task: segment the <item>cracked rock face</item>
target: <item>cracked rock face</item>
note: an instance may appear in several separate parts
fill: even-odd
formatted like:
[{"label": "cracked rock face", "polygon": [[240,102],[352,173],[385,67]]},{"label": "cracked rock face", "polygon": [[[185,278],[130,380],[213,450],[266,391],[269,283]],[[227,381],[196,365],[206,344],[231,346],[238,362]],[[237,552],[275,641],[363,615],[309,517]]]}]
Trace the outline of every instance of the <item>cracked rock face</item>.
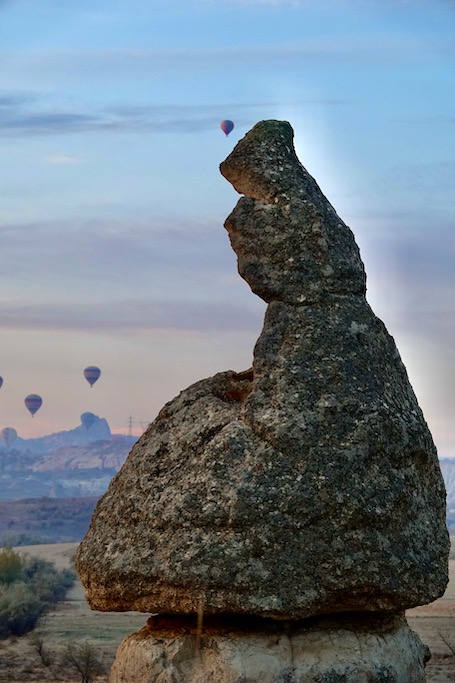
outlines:
[{"label": "cracked rock face", "polygon": [[243,196],[225,224],[238,259],[239,271],[253,291],[269,303],[263,329],[255,347],[253,368],[243,373],[224,372],[194,384],[165,406],[135,447],[96,508],[88,534],[80,546],[77,564],[90,606],[99,610],[133,610],[180,614],[193,612],[247,614],[295,620],[313,615],[347,611],[397,612],[432,601],[444,593],[447,581],[448,536],[445,525],[445,493],[434,444],[393,340],[366,302],[364,270],[354,238],[295,155],[292,129],[287,122],[265,121],[256,125],[221,165],[221,172]]}]

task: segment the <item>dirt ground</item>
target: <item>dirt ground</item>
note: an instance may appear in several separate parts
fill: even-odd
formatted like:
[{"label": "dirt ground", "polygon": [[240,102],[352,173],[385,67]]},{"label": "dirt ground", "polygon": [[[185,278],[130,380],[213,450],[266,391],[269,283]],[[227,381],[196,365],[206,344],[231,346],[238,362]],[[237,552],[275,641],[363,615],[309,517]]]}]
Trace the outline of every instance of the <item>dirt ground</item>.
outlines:
[{"label": "dirt ground", "polygon": [[428,605],[415,608],[407,611],[407,618],[410,626],[419,636],[424,643],[428,645],[433,657],[427,665],[427,672],[426,676],[429,683],[441,683],[455,680],[455,657],[450,649],[449,644],[455,649],[455,559],[450,559],[449,564],[449,584],[443,597]]},{"label": "dirt ground", "polygon": [[[109,669],[114,659],[117,648],[124,637],[137,631],[145,625],[148,615],[137,613],[103,613],[90,611],[86,602],[79,580],[68,595],[67,600],[48,613],[39,626],[40,631],[53,659],[51,665],[44,667],[36,650],[32,645],[28,636],[0,641],[0,683],[19,683],[64,681],[68,683],[80,683],[80,675],[61,664],[61,657],[66,643],[82,643],[87,641],[94,645],[98,655],[104,664],[106,673],[96,679],[97,683],[107,683]],[[455,657],[449,646],[455,647],[455,559],[449,561],[449,585],[443,597],[430,605],[418,607],[408,611],[407,616],[410,626],[430,648],[433,657],[427,665],[427,683],[438,683],[455,682]],[[43,545],[16,548],[21,553],[28,553],[54,562],[59,569],[70,566],[77,547],[77,543]]]}]

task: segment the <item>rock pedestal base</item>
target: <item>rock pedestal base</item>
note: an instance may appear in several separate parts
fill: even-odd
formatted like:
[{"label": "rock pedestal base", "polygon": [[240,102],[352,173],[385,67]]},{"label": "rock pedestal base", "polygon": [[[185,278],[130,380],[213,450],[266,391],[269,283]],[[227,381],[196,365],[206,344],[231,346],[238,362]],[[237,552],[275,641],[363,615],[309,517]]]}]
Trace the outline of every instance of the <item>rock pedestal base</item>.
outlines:
[{"label": "rock pedestal base", "polygon": [[297,623],[241,619],[205,619],[202,626],[197,627],[196,619],[175,617],[153,617],[139,633],[127,637],[120,646],[110,674],[109,683],[401,683],[425,683],[425,663],[429,658],[429,652],[402,616],[361,615],[340,615],[303,621]]}]

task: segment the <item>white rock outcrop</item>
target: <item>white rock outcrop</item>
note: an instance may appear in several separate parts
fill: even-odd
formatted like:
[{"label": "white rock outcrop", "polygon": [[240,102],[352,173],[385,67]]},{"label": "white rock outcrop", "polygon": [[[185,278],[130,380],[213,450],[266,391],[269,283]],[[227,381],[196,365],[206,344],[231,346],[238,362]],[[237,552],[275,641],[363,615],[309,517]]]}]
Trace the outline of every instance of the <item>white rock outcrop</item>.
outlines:
[{"label": "white rock outcrop", "polygon": [[206,627],[199,638],[195,629],[173,628],[147,627],[137,634],[127,637],[120,646],[108,683],[423,683],[425,679],[425,662],[429,657],[428,650],[408,627],[404,618],[378,619],[370,616],[363,625],[361,620],[331,619],[303,627],[284,630],[275,629],[251,631]]}]

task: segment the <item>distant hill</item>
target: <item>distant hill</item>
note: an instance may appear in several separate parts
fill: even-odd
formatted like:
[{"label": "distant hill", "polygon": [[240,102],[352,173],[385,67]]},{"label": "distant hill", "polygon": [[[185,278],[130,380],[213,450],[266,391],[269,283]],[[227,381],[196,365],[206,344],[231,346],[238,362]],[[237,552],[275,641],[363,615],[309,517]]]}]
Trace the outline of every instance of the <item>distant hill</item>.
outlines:
[{"label": "distant hill", "polygon": [[107,421],[91,413],[84,413],[84,423],[71,430],[56,433],[35,439],[23,439],[19,437],[6,441],[0,441],[0,500],[13,500],[42,497],[62,498],[87,497],[99,496],[104,493],[111,478],[122,466],[137,437],[112,434]]},{"label": "distant hill", "polygon": [[101,418],[92,413],[87,412],[80,416],[85,420],[80,425],[71,430],[58,432],[38,438],[24,439],[18,436],[10,441],[0,439],[0,451],[13,449],[20,452],[41,453],[48,453],[60,447],[75,446],[82,446],[102,441],[110,441],[114,439],[130,439],[134,441],[136,437],[126,437],[123,435],[112,435],[110,428],[105,418]]}]

